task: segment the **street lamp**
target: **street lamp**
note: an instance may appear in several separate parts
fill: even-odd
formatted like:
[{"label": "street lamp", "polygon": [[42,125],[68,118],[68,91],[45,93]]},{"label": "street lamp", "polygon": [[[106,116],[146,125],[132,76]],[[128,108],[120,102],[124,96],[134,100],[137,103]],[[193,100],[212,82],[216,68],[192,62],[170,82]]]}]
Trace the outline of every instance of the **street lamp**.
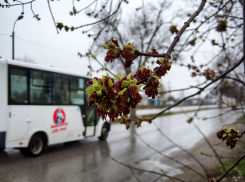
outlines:
[{"label": "street lamp", "polygon": [[13,27],[12,38],[12,58],[14,61],[14,38],[15,32],[14,31],[15,25],[17,21],[23,19],[24,16],[22,15],[21,14],[15,22]]}]

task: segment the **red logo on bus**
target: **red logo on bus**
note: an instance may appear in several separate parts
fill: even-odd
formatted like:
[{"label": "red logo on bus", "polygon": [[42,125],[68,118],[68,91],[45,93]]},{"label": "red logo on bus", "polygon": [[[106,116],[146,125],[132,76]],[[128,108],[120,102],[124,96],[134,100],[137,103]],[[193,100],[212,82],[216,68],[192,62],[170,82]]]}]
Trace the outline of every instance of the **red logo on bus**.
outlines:
[{"label": "red logo on bus", "polygon": [[67,128],[68,123],[65,123],[66,116],[64,110],[60,108],[59,108],[55,110],[53,117],[53,121],[55,125],[52,125],[51,128],[55,128],[56,129],[52,130],[52,133],[55,133],[59,131],[63,131],[67,129],[66,126]]},{"label": "red logo on bus", "polygon": [[64,110],[60,108],[56,109],[53,116],[53,120],[55,124],[63,124],[65,122],[66,116]]}]

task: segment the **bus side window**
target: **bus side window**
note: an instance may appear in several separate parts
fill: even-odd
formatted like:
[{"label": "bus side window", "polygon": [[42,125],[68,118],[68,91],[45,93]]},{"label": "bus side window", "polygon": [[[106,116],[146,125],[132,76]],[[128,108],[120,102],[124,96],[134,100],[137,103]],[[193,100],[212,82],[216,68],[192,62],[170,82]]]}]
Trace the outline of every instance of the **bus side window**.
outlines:
[{"label": "bus side window", "polygon": [[78,105],[83,105],[85,104],[84,95],[85,94],[84,89],[84,79],[76,77],[73,77],[73,75],[70,79],[70,91],[71,97],[70,95],[71,103],[71,104]]},{"label": "bus side window", "polygon": [[69,77],[65,75],[55,74],[54,75],[53,92],[53,104],[69,104],[69,94],[70,96],[69,87]]},{"label": "bus side window", "polygon": [[[87,84],[87,82],[91,80],[89,79],[85,79],[85,92],[87,88],[92,87]],[[85,97],[86,101],[87,104],[89,100],[89,94],[86,93]]]},{"label": "bus side window", "polygon": [[52,74],[50,73],[45,72],[41,71],[31,71],[30,84],[30,102],[33,104],[51,104],[52,102]]},{"label": "bus side window", "polygon": [[11,69],[10,74],[10,103],[13,104],[26,104],[28,103],[27,92],[27,73],[25,70],[17,69]]},{"label": "bus side window", "polygon": [[84,89],[84,79],[82,78],[74,77],[72,76],[70,80],[71,88],[72,89]]}]

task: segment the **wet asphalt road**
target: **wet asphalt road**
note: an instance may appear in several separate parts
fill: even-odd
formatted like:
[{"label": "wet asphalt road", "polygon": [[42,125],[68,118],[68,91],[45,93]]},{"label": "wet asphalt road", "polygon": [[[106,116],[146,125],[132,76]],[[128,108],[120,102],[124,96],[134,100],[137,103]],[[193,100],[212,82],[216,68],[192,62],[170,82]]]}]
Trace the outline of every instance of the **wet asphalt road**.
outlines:
[{"label": "wet asphalt road", "polygon": [[[174,168],[160,163],[162,157],[143,143],[136,134],[136,132],[148,143],[169,156],[178,150],[161,135],[157,130],[154,124],[143,123],[141,128],[126,130],[124,125],[117,124],[113,124],[107,141],[100,141],[95,137],[86,139],[76,142],[49,146],[39,158],[30,158],[22,156],[18,150],[10,149],[0,153],[0,182],[115,182],[136,181],[130,169],[119,164],[110,159],[104,152],[105,150],[114,158],[131,165],[150,170],[158,170],[162,168],[170,175],[182,173],[181,168]],[[156,119],[155,121],[165,134],[167,134],[174,141],[187,149],[192,147],[203,139],[201,135],[196,130],[193,125],[186,122],[188,118],[185,114],[177,114]],[[214,134],[225,124],[234,122],[240,115],[235,112],[226,115],[221,118],[202,121],[203,120],[194,120],[206,135]],[[156,175],[136,172],[141,181],[153,181],[159,177]],[[199,112],[199,116],[214,116],[222,112],[218,109]],[[190,117],[194,113],[188,113]]]}]

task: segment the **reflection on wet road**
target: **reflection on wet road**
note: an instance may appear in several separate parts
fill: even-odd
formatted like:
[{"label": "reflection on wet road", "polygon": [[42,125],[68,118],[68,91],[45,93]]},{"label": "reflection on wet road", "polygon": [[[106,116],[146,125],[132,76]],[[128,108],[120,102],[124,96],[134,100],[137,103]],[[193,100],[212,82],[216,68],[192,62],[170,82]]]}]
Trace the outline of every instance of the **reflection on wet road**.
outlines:
[{"label": "reflection on wet road", "polygon": [[[135,181],[134,177],[129,169],[111,160],[104,152],[105,150],[113,157],[128,164],[150,170],[156,170],[163,167],[171,176],[183,172],[179,169],[174,169],[170,166],[160,163],[162,157],[146,146],[135,134],[136,132],[147,142],[154,147],[168,155],[176,150],[157,130],[154,124],[143,123],[141,128],[126,130],[124,125],[116,124],[112,125],[108,140],[101,142],[95,137],[76,142],[49,146],[39,158],[30,158],[22,156],[18,150],[9,149],[0,154],[0,182],[64,182],[68,181],[75,182],[116,182]],[[190,148],[201,140],[203,140],[201,136],[192,124],[189,124],[185,121],[189,118],[184,114],[177,114],[159,118],[158,117],[155,121],[165,134],[167,134],[172,140],[181,145],[186,149]],[[206,135],[210,135],[218,130],[226,124],[234,122],[240,115],[233,112],[223,117],[209,120],[194,120]],[[220,113],[221,109],[215,109],[199,112],[199,116],[214,116]],[[152,181],[158,177],[150,174],[142,174],[140,177],[142,181]],[[188,113],[191,117],[194,113]]]}]

